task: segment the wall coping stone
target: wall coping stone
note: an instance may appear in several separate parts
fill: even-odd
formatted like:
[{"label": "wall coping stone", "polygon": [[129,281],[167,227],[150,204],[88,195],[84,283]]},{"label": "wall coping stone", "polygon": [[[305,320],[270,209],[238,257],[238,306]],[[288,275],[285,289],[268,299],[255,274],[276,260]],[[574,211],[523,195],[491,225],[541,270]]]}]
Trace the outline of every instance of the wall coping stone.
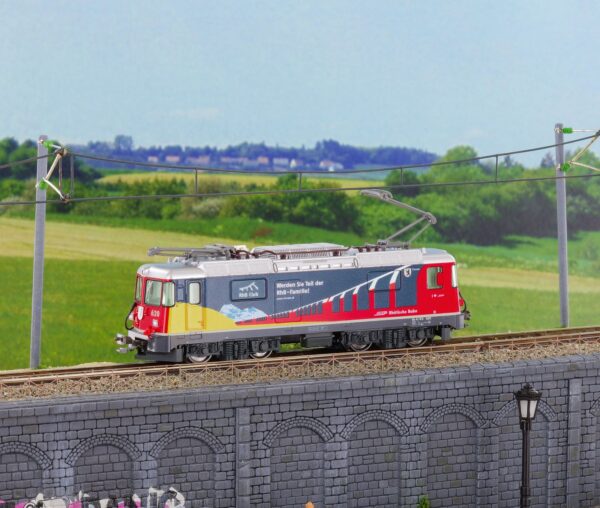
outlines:
[{"label": "wall coping stone", "polygon": [[[443,379],[445,383],[461,380],[461,373],[469,374],[471,380],[489,378],[489,371],[494,369],[496,377],[505,375],[531,377],[529,367],[552,366],[554,370],[572,372],[573,376],[578,372],[587,370],[597,372],[600,368],[600,352],[584,356],[575,355],[537,360],[533,363],[528,360],[501,364],[485,363],[457,367],[416,370],[348,377],[337,377],[318,379],[303,379],[283,381],[285,390],[289,394],[317,392],[322,396],[328,392],[338,392],[340,383],[350,383],[351,387],[360,379],[360,388],[391,386],[401,387],[409,385],[435,383]],[[87,394],[62,397],[50,399],[24,399],[13,401],[0,402],[0,418],[12,418],[21,416],[20,410],[34,408],[36,414],[65,414],[75,412],[73,408],[80,404],[85,404],[87,409],[94,406],[96,411],[123,408],[124,401],[137,400],[137,406],[145,406],[148,399],[152,399],[153,405],[213,402],[229,400],[242,407],[244,400],[253,397],[265,397],[265,390],[270,394],[278,393],[279,388],[272,387],[272,381],[264,384],[211,386],[180,390],[174,390],[155,392],[130,392],[103,394]]]}]

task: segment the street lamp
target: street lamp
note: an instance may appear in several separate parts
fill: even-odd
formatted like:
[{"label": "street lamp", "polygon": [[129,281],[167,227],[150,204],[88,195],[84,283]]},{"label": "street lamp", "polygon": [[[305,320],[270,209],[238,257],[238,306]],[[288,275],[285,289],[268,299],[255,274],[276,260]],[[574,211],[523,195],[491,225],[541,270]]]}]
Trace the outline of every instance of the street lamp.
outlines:
[{"label": "street lamp", "polygon": [[525,508],[530,506],[530,492],[529,477],[530,453],[529,432],[531,429],[531,423],[535,417],[538,404],[541,397],[541,392],[537,391],[527,382],[519,391],[514,393],[517,402],[517,406],[519,414],[520,426],[522,433],[522,474],[520,494],[520,507]]}]

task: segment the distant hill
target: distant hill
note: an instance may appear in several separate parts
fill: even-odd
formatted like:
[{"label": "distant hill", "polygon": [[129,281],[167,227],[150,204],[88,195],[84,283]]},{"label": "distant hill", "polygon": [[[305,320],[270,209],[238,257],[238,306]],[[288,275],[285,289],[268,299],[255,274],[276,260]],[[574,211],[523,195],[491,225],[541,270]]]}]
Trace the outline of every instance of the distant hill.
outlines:
[{"label": "distant hill", "polygon": [[[330,173],[351,169],[360,169],[430,163],[439,157],[435,154],[420,149],[401,147],[387,147],[365,148],[342,144],[334,140],[318,141],[313,148],[269,146],[263,143],[243,143],[221,149],[209,146],[199,147],[182,147],[178,145],[142,147],[135,147],[131,136],[117,135],[113,142],[93,141],[85,145],[71,146],[72,150],[97,156],[130,160],[134,162],[146,162],[173,165],[185,165],[208,168],[252,169],[262,171],[283,171],[291,168],[317,170]],[[89,160],[89,164],[98,167],[111,167],[108,163]],[[123,167],[121,164],[113,167]]]}]

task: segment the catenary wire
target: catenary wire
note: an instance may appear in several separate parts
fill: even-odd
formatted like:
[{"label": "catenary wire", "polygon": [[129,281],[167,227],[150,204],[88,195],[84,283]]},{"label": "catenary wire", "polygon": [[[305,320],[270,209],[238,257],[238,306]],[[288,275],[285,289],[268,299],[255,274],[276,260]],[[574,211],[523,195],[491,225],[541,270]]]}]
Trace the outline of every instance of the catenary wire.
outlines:
[{"label": "catenary wire", "polygon": [[48,154],[46,155],[38,156],[29,158],[0,165],[0,170],[14,167],[15,166],[32,162],[39,160],[48,158],[55,154]]},{"label": "catenary wire", "polygon": [[567,180],[574,179],[600,177],[600,173],[596,174],[555,176],[547,177],[519,178],[498,180],[486,180],[451,182],[435,183],[423,183],[400,185],[388,185],[352,187],[340,187],[305,189],[285,189],[254,191],[246,191],[219,193],[199,193],[144,195],[112,196],[96,196],[76,198],[71,198],[64,201],[57,199],[52,200],[8,201],[0,202],[0,206],[8,206],[46,204],[63,204],[83,202],[106,201],[118,201],[160,199],[200,198],[207,197],[220,197],[289,194],[323,192],[339,192],[382,189],[394,191],[413,188],[450,187],[473,185],[495,185],[513,183],[551,181],[563,179]]},{"label": "catenary wire", "polygon": [[[284,175],[287,174],[330,174],[319,170],[288,170],[275,173],[252,169],[238,169],[220,168],[200,166],[180,165],[163,164],[159,163],[137,162],[132,160],[108,158],[75,152],[69,152],[73,155],[80,158],[118,164],[124,164],[161,169],[173,169],[191,171],[204,171],[230,173],[251,173]],[[491,159],[544,150],[588,140],[599,135],[600,131],[595,134],[569,141],[527,149],[493,154],[458,160],[393,166],[380,168],[350,169],[346,170],[336,171],[335,174],[344,174],[378,172],[390,171],[400,169],[407,169],[429,167],[445,165],[457,165],[469,162],[475,162],[480,160]]]},{"label": "catenary wire", "polygon": [[[78,198],[73,197],[65,200],[52,200],[6,201],[0,202],[0,206],[10,206],[42,204],[87,202],[96,201],[136,200],[215,197],[287,194],[315,192],[329,192],[352,191],[379,189],[396,190],[426,187],[443,187],[463,185],[479,185],[554,180],[558,178],[570,179],[575,178],[583,178],[600,175],[572,175],[560,177],[542,177],[496,180],[406,184],[387,186],[340,187],[311,189],[285,189],[254,191],[246,191],[219,193],[193,193],[146,195],[112,196],[94,196]],[[487,159],[496,159],[500,157],[537,151],[587,140],[599,136],[600,130],[593,135],[561,143],[522,150],[509,152],[503,152],[489,155],[452,161],[447,161],[358,170],[349,170],[336,172],[337,174],[367,172],[377,172],[446,165],[455,165]],[[227,173],[256,173],[267,174],[263,171],[241,170],[222,168],[206,168],[148,163],[141,163],[126,160],[105,158],[71,152],[71,155],[95,160],[136,165],[150,167],[188,170],[195,171],[203,170]],[[287,174],[306,174],[328,174],[315,170],[298,170],[268,173],[281,176]],[[3,164],[0,169],[49,157],[51,154]]]}]

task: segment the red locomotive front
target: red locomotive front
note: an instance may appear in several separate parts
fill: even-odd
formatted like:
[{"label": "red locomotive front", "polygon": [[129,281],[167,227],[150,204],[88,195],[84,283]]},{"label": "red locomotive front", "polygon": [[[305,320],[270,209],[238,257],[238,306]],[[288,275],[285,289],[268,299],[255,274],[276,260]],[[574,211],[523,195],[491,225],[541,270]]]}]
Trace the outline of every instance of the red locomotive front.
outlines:
[{"label": "red locomotive front", "polygon": [[154,333],[166,333],[168,330],[169,308],[173,306],[175,302],[175,297],[174,282],[167,280],[163,280],[151,278],[146,278],[138,274],[136,282],[134,305],[132,309],[131,316],[134,328],[138,330],[145,335],[149,336]]}]

